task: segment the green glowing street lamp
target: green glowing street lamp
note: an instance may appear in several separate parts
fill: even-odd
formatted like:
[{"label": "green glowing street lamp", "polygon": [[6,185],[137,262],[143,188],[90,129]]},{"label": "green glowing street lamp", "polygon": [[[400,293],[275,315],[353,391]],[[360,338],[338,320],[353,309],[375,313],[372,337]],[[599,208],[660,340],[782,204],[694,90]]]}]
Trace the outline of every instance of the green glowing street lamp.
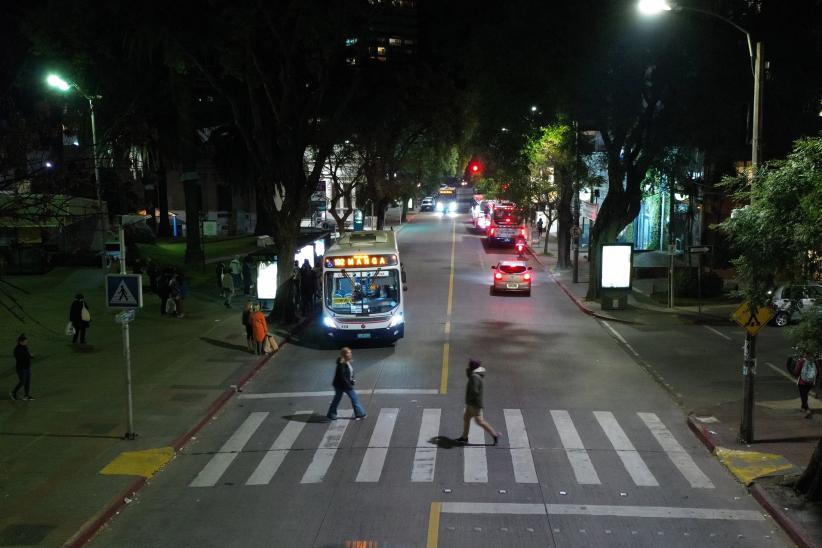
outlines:
[{"label": "green glowing street lamp", "polygon": [[94,100],[102,97],[98,95],[90,95],[84,92],[76,83],[65,80],[58,75],[52,73],[47,76],[46,83],[50,86],[60,91],[65,92],[73,88],[88,101],[90,116],[92,139],[92,156],[94,169],[96,197],[100,219],[99,221],[101,234],[101,239],[100,244],[102,249],[101,260],[103,269],[106,269],[105,241],[105,218],[102,205],[101,188],[97,148],[96,124],[95,119]]}]

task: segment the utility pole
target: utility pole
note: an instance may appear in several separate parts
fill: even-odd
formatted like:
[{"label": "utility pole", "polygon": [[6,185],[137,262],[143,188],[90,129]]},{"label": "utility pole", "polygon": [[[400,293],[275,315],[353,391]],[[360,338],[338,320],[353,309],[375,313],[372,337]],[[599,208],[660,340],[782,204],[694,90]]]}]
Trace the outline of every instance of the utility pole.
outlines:
[{"label": "utility pole", "polygon": [[574,213],[573,234],[574,256],[573,260],[574,266],[572,280],[573,283],[579,283],[579,254],[580,232],[580,200],[579,196],[580,188],[580,168],[579,164],[580,160],[579,147],[579,126],[576,120],[574,124],[575,150],[575,174],[574,197]]},{"label": "utility pole", "polygon": [[[743,374],[744,378],[743,391],[743,413],[739,433],[739,440],[745,443],[752,443],[754,439],[753,417],[755,380],[757,362],[756,355],[756,336],[746,332],[743,360]],[[754,95],[753,108],[751,165],[752,171],[751,185],[755,184],[756,175],[760,165],[761,153],[762,112],[763,93],[764,47],[760,40],[756,45],[754,64]],[[752,314],[756,307],[752,304]],[[751,199],[753,203],[753,194]]]}]

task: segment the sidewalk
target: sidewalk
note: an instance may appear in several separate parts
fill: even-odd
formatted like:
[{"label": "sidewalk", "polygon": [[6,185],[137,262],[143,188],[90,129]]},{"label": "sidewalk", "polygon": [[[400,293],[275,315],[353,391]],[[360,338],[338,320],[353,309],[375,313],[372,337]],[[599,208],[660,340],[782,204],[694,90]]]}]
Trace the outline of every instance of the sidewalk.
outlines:
[{"label": "sidewalk", "polygon": [[[808,462],[821,434],[818,421],[798,419],[798,402],[795,410],[791,400],[759,401],[756,408],[756,444],[752,446],[736,441],[742,402],[740,393],[733,400],[702,409],[689,410],[688,424],[702,442],[742,483],[748,485],[752,494],[799,546],[822,547],[822,505],[805,504],[793,491],[790,485]],[[588,287],[589,263],[580,255],[579,283],[572,283],[573,270],[558,270],[555,256],[542,255],[543,240],[534,256],[544,267],[554,281],[584,313],[609,321],[648,325],[682,325],[689,324],[730,325],[729,316],[739,304],[735,303],[704,304],[700,315],[696,306],[677,306],[671,309],[649,298],[654,284],[660,288],[660,280],[634,280],[634,290],[628,297],[628,307],[624,310],[603,310],[599,302],[585,300]],[[822,401],[810,397],[810,407],[822,411]],[[549,252],[556,254],[556,244],[549,242]]]},{"label": "sidewalk", "polygon": [[[235,308],[226,309],[218,295],[193,290],[185,304],[185,319],[159,315],[159,299],[146,291],[143,305],[131,327],[135,441],[121,439],[127,429],[125,385],[121,330],[106,307],[100,270],[60,268],[42,276],[19,276],[2,279],[20,289],[3,286],[21,303],[25,321],[21,322],[5,311],[0,316],[0,328],[7,351],[0,365],[0,483],[0,546],[61,546],[76,534],[79,542],[105,517],[115,512],[130,499],[129,494],[142,485],[172,457],[244,383],[266,364],[268,357],[256,357],[245,349],[245,332],[240,320],[242,297],[235,298]],[[26,332],[34,356],[32,386],[33,401],[10,401],[7,391],[17,382],[11,352],[19,332]],[[73,345],[63,333],[73,295],[84,293],[93,316],[85,347]],[[278,341],[284,343],[291,325],[276,330]]]}]

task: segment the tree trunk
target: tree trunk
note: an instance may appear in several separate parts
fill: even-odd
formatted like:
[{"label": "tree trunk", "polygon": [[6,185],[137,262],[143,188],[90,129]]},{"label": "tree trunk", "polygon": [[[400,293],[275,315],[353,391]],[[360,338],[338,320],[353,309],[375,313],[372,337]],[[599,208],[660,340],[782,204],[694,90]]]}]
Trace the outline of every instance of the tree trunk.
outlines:
[{"label": "tree trunk", "polygon": [[401,216],[400,223],[407,223],[408,203],[409,197],[404,196],[400,198],[401,200]]},{"label": "tree trunk", "polygon": [[186,215],[186,240],[185,263],[188,265],[199,265],[203,264],[204,258],[204,253],[202,237],[200,227],[200,218],[202,194],[197,172],[196,171],[185,171],[185,167],[182,175],[185,179],[183,180]]},{"label": "tree trunk", "polygon": [[157,233],[158,237],[170,237],[170,228],[168,206],[167,183],[167,173],[165,168],[162,167],[157,173],[157,178],[158,206],[159,210],[158,231]]},{"label": "tree trunk", "polygon": [[562,269],[570,268],[571,264],[570,253],[571,235],[570,235],[573,219],[571,207],[571,202],[573,195],[573,183],[569,173],[562,169],[557,171],[556,175],[558,179],[559,193],[558,216],[557,247],[557,266]]},{"label": "tree trunk", "polygon": [[822,437],[816,447],[809,463],[805,470],[797,482],[795,487],[796,491],[804,495],[807,500],[813,502],[822,502]]},{"label": "tree trunk", "polygon": [[383,197],[376,204],[377,230],[383,230],[385,225],[385,217],[386,211],[389,201],[387,198]]},{"label": "tree trunk", "polygon": [[277,280],[278,287],[272,310],[268,317],[275,322],[288,324],[297,322],[295,299],[295,288],[293,282],[293,265],[296,246],[297,234],[286,234],[284,230],[276,230],[274,239],[277,251],[277,261],[278,265]]},{"label": "tree trunk", "polygon": [[548,255],[549,239],[550,229],[555,219],[552,210],[549,209],[546,215],[545,234],[545,239],[543,247],[543,255]]}]

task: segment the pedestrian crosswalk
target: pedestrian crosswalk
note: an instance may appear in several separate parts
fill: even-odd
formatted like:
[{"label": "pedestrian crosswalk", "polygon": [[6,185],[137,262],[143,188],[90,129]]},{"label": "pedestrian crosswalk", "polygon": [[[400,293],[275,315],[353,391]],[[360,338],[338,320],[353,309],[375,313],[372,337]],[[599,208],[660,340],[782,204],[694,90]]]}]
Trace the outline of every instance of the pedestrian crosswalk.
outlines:
[{"label": "pedestrian crosswalk", "polygon": [[[639,487],[651,488],[660,487],[660,479],[683,482],[695,489],[713,489],[714,485],[659,417],[650,411],[616,415],[610,411],[529,410],[503,409],[505,441],[495,448],[487,445],[485,432],[472,421],[467,445],[461,448],[442,436],[441,424],[444,413],[457,413],[452,409],[426,408],[403,411],[398,408],[382,408],[376,414],[376,418],[354,423],[351,411],[341,411],[338,420],[322,424],[312,423],[313,410],[296,411],[279,427],[282,418],[263,412],[252,412],[242,421],[190,482],[191,487],[214,487],[227,474],[251,474],[242,480],[249,486],[269,485],[286,462],[293,462],[289,478],[296,466],[300,466],[300,484],[317,484],[325,481],[341,450],[351,450],[359,460],[351,479],[357,483],[378,483],[385,478],[386,462],[391,462],[392,451],[413,452],[413,460],[406,476],[413,483],[433,483],[437,478],[437,462],[461,453],[462,477],[465,484],[486,484],[504,473],[498,469],[505,460],[505,474],[512,474],[515,483],[537,484],[553,475],[572,476],[579,485],[602,485],[603,473],[613,475],[615,469],[624,470],[624,478]],[[563,463],[547,467],[534,457],[554,450]],[[397,430],[414,428],[416,445]],[[455,416],[448,421],[460,426],[462,417]],[[243,467],[235,461],[245,452]],[[650,454],[654,460],[653,468],[645,461]],[[274,441],[264,439],[272,429]],[[659,461],[658,455],[664,455],[665,469]],[[246,449],[253,440],[257,450]],[[406,458],[393,461],[408,464]],[[543,442],[536,447],[533,438]],[[311,450],[311,439],[317,447]],[[247,468],[251,458],[257,459]]]}]

